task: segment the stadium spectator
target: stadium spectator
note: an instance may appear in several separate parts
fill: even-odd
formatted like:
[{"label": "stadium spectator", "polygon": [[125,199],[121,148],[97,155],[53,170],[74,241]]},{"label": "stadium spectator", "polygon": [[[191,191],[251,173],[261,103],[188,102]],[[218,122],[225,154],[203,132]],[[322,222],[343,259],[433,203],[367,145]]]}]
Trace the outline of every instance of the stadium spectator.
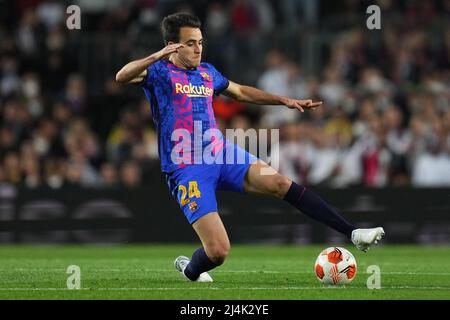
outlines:
[{"label": "stadium spectator", "polygon": [[100,181],[99,185],[103,187],[111,187],[118,186],[119,182],[119,175],[118,171],[116,167],[113,163],[106,162],[101,165],[100,170]]},{"label": "stadium spectator", "polygon": [[[271,93],[282,96],[287,96],[291,95],[289,81],[289,64],[287,59],[279,49],[273,49],[266,54],[266,69],[261,75],[257,82],[258,88]],[[262,126],[271,128],[278,127],[281,123],[299,118],[298,112],[285,108],[281,109],[273,106],[263,106],[261,108],[264,113],[261,120]]]},{"label": "stadium spectator", "polygon": [[124,187],[130,188],[139,186],[141,183],[142,178],[141,174],[141,170],[137,163],[134,161],[127,161],[121,166],[120,173],[121,182]]}]

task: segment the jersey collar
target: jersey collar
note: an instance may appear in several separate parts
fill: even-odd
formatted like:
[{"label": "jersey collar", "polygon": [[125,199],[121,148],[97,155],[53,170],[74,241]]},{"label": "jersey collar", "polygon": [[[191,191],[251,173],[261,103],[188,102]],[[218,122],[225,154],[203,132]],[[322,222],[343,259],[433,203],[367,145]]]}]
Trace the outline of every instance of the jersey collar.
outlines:
[{"label": "jersey collar", "polygon": [[197,71],[198,69],[198,67],[187,68],[183,68],[176,66],[173,62],[168,59],[167,60],[169,63],[170,64],[175,68],[182,71]]}]

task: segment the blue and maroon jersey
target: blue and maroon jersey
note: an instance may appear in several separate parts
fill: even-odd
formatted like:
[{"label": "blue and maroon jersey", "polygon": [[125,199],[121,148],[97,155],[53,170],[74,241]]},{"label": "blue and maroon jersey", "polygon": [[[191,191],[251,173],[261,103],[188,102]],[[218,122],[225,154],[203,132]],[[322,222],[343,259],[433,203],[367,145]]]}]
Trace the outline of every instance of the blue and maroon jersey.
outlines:
[{"label": "blue and maroon jersey", "polygon": [[[143,89],[150,104],[154,123],[158,133],[158,147],[162,171],[169,172],[192,163],[199,163],[198,155],[202,154],[205,148],[211,147],[211,142],[218,144],[213,149],[221,148],[219,143],[223,142],[223,137],[219,138],[214,136],[209,139],[204,138],[213,131],[218,131],[212,106],[213,95],[218,95],[229,86],[229,81],[218,72],[211,64],[203,62],[195,69],[189,70],[180,68],[167,60],[161,60],[154,63],[147,68],[147,74],[140,85]],[[174,154],[176,159],[174,163]]]}]

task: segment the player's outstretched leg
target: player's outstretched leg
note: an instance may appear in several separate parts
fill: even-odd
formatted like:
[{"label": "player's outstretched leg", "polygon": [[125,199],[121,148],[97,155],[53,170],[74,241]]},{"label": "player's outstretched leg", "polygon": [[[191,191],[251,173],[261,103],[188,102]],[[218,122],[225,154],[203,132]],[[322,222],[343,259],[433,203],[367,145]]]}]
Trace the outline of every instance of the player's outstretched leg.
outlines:
[{"label": "player's outstretched leg", "polygon": [[305,187],[297,184],[286,177],[281,175],[267,164],[259,160],[251,165],[247,173],[244,184],[244,190],[251,193],[268,194],[279,198],[289,203],[303,213],[316,220],[343,234],[354,243],[357,248],[365,252],[369,249],[371,245],[378,243],[385,234],[383,228],[363,229],[358,229],[350,223],[316,194]]},{"label": "player's outstretched leg", "polygon": [[174,263],[176,269],[184,275],[188,279],[192,281],[203,282],[212,282],[213,280],[207,271],[211,270],[222,264],[229,253],[230,245],[227,233],[223,224],[217,212],[212,212],[196,220],[192,225],[197,234],[202,242],[203,246],[195,251],[190,260],[188,257],[182,256],[177,257]]}]

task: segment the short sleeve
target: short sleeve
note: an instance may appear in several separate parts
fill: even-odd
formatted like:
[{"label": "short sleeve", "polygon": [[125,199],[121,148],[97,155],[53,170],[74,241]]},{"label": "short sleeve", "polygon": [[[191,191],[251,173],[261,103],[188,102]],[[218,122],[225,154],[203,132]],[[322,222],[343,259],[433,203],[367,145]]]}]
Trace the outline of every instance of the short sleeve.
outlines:
[{"label": "short sleeve", "polygon": [[147,70],[147,74],[139,85],[142,87],[148,87],[152,85],[154,81],[155,77],[155,75],[157,72],[155,62],[145,69]]},{"label": "short sleeve", "polygon": [[229,84],[229,80],[223,76],[220,72],[215,69],[215,67],[210,64],[208,64],[209,69],[211,73],[213,79],[214,95],[218,96],[219,95],[226,89],[228,88]]}]

